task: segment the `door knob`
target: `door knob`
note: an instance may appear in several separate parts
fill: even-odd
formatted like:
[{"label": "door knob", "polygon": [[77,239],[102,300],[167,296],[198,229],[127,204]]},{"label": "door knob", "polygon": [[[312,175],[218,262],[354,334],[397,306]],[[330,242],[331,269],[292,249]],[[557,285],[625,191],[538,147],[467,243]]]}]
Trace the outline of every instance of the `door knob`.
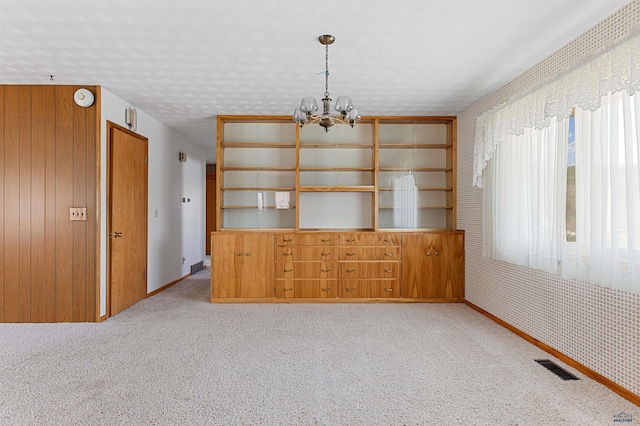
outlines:
[{"label": "door knob", "polygon": [[113,238],[121,238],[123,234],[121,233],[123,232],[113,232]]}]

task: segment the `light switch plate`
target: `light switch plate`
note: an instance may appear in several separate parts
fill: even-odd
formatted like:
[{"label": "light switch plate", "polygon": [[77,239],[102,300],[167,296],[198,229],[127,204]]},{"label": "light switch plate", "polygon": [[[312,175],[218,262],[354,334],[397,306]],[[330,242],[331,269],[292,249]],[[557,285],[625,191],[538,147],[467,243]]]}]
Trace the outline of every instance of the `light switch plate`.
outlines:
[{"label": "light switch plate", "polygon": [[70,221],[86,221],[87,219],[87,208],[85,207],[71,207],[70,210]]}]

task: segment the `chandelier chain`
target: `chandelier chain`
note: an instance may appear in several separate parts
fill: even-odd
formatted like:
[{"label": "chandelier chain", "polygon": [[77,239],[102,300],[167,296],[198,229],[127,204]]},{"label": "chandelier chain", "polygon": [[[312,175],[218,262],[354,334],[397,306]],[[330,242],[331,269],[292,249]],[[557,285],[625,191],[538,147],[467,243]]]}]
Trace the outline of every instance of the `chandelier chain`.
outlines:
[{"label": "chandelier chain", "polygon": [[329,72],[328,67],[328,45],[325,46],[326,51],[325,58],[325,92],[324,94],[325,98],[329,98],[328,83]]}]

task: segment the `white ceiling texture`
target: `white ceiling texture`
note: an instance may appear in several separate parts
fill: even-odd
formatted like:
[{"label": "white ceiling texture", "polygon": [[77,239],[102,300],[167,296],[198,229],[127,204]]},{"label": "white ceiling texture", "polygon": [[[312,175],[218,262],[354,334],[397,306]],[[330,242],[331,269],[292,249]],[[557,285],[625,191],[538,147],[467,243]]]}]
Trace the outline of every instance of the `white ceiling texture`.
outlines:
[{"label": "white ceiling texture", "polygon": [[67,84],[100,85],[208,149],[208,162],[215,159],[215,116],[219,114],[292,114],[303,96],[323,97],[325,49],[317,40],[318,35],[333,34],[337,40],[329,49],[329,90],[334,101],[338,95],[349,95],[363,115],[456,115],[527,70],[628,2],[624,0],[331,0],[315,1],[285,0],[0,0],[0,84]]}]

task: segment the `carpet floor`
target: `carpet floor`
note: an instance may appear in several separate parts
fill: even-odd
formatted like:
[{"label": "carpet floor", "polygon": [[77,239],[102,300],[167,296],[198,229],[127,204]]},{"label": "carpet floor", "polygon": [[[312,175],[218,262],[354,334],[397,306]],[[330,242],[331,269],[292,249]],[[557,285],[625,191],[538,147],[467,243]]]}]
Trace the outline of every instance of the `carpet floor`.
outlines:
[{"label": "carpet floor", "polygon": [[[209,270],[205,270],[99,324],[0,324],[0,425],[446,425],[576,425],[613,424],[614,416],[623,411],[640,420],[638,407],[462,304],[209,304]],[[539,358],[551,358],[581,379],[564,381],[533,361]]]}]

